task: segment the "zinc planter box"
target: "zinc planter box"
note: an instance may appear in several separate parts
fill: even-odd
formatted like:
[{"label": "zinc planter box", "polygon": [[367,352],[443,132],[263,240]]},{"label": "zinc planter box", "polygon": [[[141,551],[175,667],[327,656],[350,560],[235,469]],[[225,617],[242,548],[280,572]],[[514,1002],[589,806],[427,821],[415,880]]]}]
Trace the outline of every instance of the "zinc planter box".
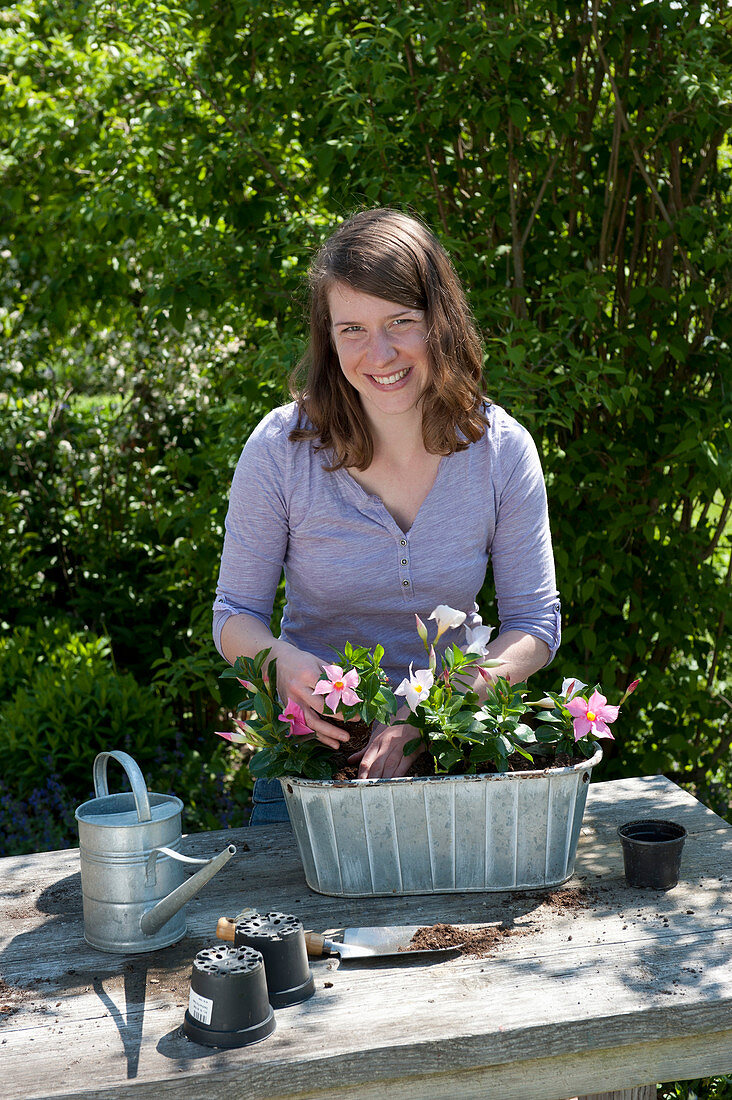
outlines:
[{"label": "zinc planter box", "polygon": [[281,784],[310,889],[340,898],[475,891],[496,891],[553,887],[565,882],[572,874],[592,769],[603,757],[598,745],[592,758],[570,767],[486,775],[413,777],[342,782],[283,777]]}]

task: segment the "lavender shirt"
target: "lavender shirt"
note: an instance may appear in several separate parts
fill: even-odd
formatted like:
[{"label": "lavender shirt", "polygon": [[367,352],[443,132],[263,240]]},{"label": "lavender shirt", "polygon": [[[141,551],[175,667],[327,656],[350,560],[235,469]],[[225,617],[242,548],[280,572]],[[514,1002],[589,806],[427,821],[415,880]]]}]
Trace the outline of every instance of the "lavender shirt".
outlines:
[{"label": "lavender shirt", "polygon": [[[415,628],[415,612],[425,622],[436,605],[445,604],[468,613],[471,626],[479,622],[475,599],[483,584],[489,557],[492,563],[501,631],[517,629],[545,641],[554,655],[560,642],[560,606],[556,586],[544,480],[537,450],[528,432],[499,406],[488,407],[490,423],[481,439],[463,451],[442,458],[433,486],[408,533],[403,532],[379,498],[366,492],[344,469],[326,473],[323,452],[316,453],[309,441],[292,443],[287,436],[298,420],[295,403],[275,409],[259,424],[246,443],[233,478],[213,621],[214,642],[221,652],[221,627],[230,615],[245,612],[269,626],[275,593],[284,566],[287,598],[281,624],[282,638],[328,663],[345,642],[372,647],[381,642],[386,652],[383,667],[395,687],[407,673],[410,662],[425,668],[425,653]],[[464,643],[463,628],[447,632],[441,644]]]}]

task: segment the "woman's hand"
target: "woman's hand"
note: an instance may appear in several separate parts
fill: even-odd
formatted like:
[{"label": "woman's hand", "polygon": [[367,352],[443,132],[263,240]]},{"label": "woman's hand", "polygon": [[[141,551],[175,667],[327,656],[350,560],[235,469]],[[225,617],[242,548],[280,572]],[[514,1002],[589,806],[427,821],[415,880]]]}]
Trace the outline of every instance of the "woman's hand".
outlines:
[{"label": "woman's hand", "polygon": [[349,741],[349,734],[322,717],[324,702],[323,696],[314,696],[312,692],[323,672],[322,664],[313,654],[299,650],[288,643],[277,640],[271,647],[271,656],[277,660],[277,690],[284,707],[289,699],[302,707],[306,724],[314,731],[317,739],[331,749],[339,749],[344,741]]},{"label": "woman's hand", "polygon": [[419,735],[418,730],[405,723],[385,727],[377,724],[366,748],[349,757],[349,763],[360,763],[358,778],[392,778],[404,776],[412,763],[423,751],[421,745],[414,753],[404,756],[404,746]]}]

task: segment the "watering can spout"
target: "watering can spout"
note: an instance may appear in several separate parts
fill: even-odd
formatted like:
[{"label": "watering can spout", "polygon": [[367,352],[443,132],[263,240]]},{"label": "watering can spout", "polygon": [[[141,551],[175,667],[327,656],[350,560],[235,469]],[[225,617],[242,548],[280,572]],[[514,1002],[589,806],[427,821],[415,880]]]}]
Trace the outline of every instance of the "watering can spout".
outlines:
[{"label": "watering can spout", "polygon": [[178,853],[165,848],[155,848],[150,854],[147,866],[148,883],[155,881],[155,866],[158,854],[163,853],[179,860],[192,863],[205,864],[198,872],[175,889],[152,908],[146,911],[140,919],[140,929],[146,935],[152,935],[159,931],[188,901],[192,899],[209,880],[227,863],[236,852],[236,846],[232,844],[210,860],[205,861],[183,857]]}]

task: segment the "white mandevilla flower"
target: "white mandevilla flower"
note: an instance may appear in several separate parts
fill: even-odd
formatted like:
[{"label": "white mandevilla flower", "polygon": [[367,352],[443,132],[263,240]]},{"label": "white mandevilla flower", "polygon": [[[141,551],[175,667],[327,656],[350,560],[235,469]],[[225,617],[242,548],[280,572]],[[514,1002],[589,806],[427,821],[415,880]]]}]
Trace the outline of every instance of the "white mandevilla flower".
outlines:
[{"label": "white mandevilla flower", "polygon": [[577,678],[565,678],[562,684],[561,693],[564,698],[565,702],[569,701],[576,695],[583,691],[588,686]]},{"label": "white mandevilla flower", "polygon": [[466,640],[466,652],[471,652],[481,656],[485,656],[490,638],[493,631],[492,627],[481,625],[474,628],[465,626]]},{"label": "white mandevilla flower", "polygon": [[461,626],[465,622],[466,614],[447,605],[438,605],[429,616],[429,620],[435,620],[437,624],[437,635],[434,641],[436,642],[445,631],[449,629],[455,629]]},{"label": "white mandevilla flower", "polygon": [[409,677],[404,679],[395,690],[395,695],[404,695],[410,710],[414,712],[419,704],[425,701],[434,682],[434,676],[432,670],[426,669],[413,672],[413,663],[410,664]]}]

